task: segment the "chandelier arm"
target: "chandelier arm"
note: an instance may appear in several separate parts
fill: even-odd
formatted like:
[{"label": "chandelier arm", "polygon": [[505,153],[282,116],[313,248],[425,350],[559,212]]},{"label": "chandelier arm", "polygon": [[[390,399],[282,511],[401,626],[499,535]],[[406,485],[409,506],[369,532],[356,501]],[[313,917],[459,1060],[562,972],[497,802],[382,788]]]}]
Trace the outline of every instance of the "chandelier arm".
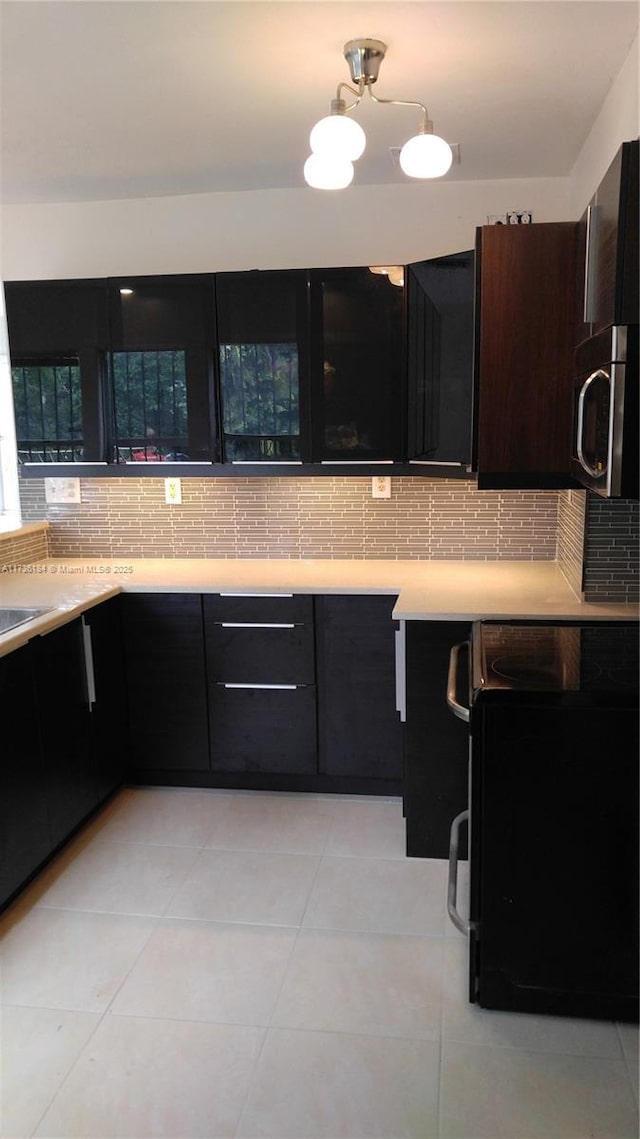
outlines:
[{"label": "chandelier arm", "polygon": [[357,90],[344,82],[338,84],[336,92],[336,100],[342,100],[341,92],[343,89],[348,91],[352,94],[356,96],[354,102],[345,107],[345,111],[349,111],[358,106],[361,101],[364,91],[364,82],[359,83],[359,89]]},{"label": "chandelier arm", "polygon": [[374,95],[370,86],[369,93],[371,99],[377,103],[396,105],[411,106],[419,108],[423,114],[423,126],[427,126],[430,122],[428,110],[426,106],[420,102],[397,99],[381,98]]}]

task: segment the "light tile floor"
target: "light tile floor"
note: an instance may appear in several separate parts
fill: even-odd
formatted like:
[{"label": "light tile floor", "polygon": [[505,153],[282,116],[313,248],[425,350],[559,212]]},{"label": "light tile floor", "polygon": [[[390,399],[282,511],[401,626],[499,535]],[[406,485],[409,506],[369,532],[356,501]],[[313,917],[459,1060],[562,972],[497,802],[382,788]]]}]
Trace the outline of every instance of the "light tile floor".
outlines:
[{"label": "light tile floor", "polygon": [[0,921],[2,940],[2,1136],[6,1139],[258,1139],[637,1139],[638,1034],[630,1025],[486,1012],[466,1000],[466,943],[446,917],[446,863],[405,858],[402,810],[398,800],[134,788],[124,790],[42,874]]}]

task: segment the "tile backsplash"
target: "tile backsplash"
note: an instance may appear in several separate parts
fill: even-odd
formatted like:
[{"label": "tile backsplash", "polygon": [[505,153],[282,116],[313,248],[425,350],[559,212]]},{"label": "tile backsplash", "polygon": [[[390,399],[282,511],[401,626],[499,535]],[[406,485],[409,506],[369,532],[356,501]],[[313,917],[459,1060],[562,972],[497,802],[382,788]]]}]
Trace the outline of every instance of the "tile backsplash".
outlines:
[{"label": "tile backsplash", "polygon": [[45,504],[43,480],[22,480],[21,497],[24,521],[47,518],[51,525],[49,536],[51,557],[95,557],[336,558],[510,560],[555,560],[561,495],[556,492],[506,491],[478,491],[473,480],[391,478],[391,499],[372,499],[370,477],[326,477],[294,478],[182,478],[182,505],[165,505],[163,479],[136,477],[81,480],[81,504]]}]

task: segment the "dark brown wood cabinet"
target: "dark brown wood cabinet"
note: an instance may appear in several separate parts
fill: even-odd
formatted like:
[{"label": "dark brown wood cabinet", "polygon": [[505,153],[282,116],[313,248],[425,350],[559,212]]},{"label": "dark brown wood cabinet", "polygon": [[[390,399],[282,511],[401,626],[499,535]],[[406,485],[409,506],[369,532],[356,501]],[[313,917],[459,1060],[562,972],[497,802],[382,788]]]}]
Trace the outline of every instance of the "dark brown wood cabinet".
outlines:
[{"label": "dark brown wood cabinet", "polygon": [[476,368],[475,459],[479,489],[549,489],[575,486],[570,471],[573,406],[573,365],[578,224],[570,222],[512,226],[484,226],[477,231],[476,256]]}]

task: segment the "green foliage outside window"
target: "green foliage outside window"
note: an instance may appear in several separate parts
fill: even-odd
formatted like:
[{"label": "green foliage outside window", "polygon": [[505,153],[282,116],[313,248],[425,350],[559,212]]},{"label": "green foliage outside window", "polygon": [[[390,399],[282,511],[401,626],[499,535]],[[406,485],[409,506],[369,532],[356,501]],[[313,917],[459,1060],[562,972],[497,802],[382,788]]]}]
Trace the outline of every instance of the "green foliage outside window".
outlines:
[{"label": "green foliage outside window", "polygon": [[[62,459],[79,457],[83,440],[80,373],[79,362],[67,360],[63,362],[34,362],[12,366],[13,395],[18,449],[33,459]],[[69,453],[64,455],[65,446]]]},{"label": "green foliage outside window", "polygon": [[223,429],[226,434],[256,436],[299,436],[299,398],[297,345],[290,343],[277,344],[225,344],[220,346],[220,368],[223,408]]},{"label": "green foliage outside window", "polygon": [[184,350],[115,352],[111,356],[116,434],[117,440],[154,438],[186,444],[188,436],[186,368]]}]

